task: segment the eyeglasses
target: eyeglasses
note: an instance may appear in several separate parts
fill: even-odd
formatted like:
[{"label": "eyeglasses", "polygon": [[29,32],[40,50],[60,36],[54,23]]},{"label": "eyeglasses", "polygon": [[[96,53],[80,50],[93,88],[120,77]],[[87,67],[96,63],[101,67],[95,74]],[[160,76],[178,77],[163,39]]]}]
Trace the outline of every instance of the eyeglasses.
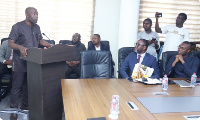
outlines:
[{"label": "eyeglasses", "polygon": [[75,36],[73,36],[73,38],[78,39],[81,37]]},{"label": "eyeglasses", "polygon": [[146,45],[142,45],[138,43],[135,43],[135,46],[144,46]]}]

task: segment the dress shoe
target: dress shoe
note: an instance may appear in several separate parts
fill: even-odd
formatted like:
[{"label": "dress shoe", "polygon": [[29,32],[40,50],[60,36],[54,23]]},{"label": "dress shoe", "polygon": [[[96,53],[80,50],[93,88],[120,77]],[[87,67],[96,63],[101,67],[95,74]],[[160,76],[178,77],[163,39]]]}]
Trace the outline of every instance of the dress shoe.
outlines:
[{"label": "dress shoe", "polygon": [[21,105],[20,109],[23,110],[30,110],[27,108],[29,107],[25,105]]},{"label": "dress shoe", "polygon": [[10,116],[10,120],[17,120],[18,119],[18,115],[15,113],[11,113]]}]

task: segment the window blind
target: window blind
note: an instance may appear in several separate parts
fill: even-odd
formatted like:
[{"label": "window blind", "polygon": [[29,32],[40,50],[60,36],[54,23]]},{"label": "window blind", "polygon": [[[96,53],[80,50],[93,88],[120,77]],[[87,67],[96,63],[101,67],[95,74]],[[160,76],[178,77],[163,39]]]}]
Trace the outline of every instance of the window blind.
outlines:
[{"label": "window blind", "polygon": [[[93,26],[94,10],[95,0],[33,0],[1,0],[0,3],[0,36],[1,38],[5,38],[9,35],[12,25],[25,19],[25,8],[30,7],[35,7],[38,11],[38,24],[41,28],[41,32],[44,32],[50,39],[55,40],[57,44],[59,40],[71,40],[73,34],[76,33],[80,33],[81,35],[81,40],[86,46],[88,42],[91,38],[90,39],[92,32],[93,34]],[[48,39],[44,36],[43,37],[44,39]]]},{"label": "window blind", "polygon": [[[199,0],[183,0],[179,1],[175,0],[166,0],[168,1],[162,0],[140,0],[139,20],[138,28],[138,32],[143,31],[143,20],[147,18],[151,18],[153,23],[152,28],[153,31],[155,31],[155,21],[156,21],[155,17],[155,13],[157,12],[161,12],[162,14],[162,18],[159,18],[159,26],[162,27],[166,25],[171,25],[169,24],[175,25],[176,17],[177,17],[179,13],[186,13],[187,15],[187,19],[185,23],[184,22],[184,26],[190,33],[190,40],[193,41],[199,41],[200,37],[200,14],[200,4]],[[165,35],[163,34],[159,34],[161,42],[165,40]]]}]

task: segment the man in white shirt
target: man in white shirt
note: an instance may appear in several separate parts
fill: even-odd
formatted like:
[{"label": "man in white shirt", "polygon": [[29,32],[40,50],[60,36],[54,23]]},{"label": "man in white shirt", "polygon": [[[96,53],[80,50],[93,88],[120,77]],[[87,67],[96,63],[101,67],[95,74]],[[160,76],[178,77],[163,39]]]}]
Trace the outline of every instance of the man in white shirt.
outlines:
[{"label": "man in white shirt", "polygon": [[158,12],[156,12],[155,16],[156,18],[155,31],[158,33],[166,34],[166,38],[164,44],[164,46],[162,52],[171,51],[177,51],[178,46],[184,41],[189,41],[189,31],[185,28],[183,26],[184,23],[187,19],[187,15],[184,13],[179,13],[179,14],[176,19],[176,25],[168,25],[161,28],[160,29],[158,19],[159,17]]},{"label": "man in white shirt", "polygon": [[148,18],[143,21],[143,25],[144,31],[138,33],[137,38],[137,40],[144,39],[146,39],[148,41],[149,45],[147,50],[147,54],[148,53],[153,56],[157,58],[157,54],[156,50],[159,49],[160,45],[159,37],[157,33],[152,31],[151,27],[152,25],[152,20],[149,18]]}]

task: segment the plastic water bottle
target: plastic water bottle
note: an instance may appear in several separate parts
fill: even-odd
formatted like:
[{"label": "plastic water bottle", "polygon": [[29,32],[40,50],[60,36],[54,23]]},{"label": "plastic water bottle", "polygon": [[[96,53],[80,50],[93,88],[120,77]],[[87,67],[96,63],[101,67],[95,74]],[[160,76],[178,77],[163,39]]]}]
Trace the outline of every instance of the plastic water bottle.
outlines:
[{"label": "plastic water bottle", "polygon": [[193,73],[192,77],[191,75],[191,86],[194,87],[196,86],[196,82],[197,78],[196,73]]},{"label": "plastic water bottle", "polygon": [[164,75],[163,79],[162,80],[162,90],[166,91],[168,88],[168,79],[167,75]]},{"label": "plastic water bottle", "polygon": [[113,95],[112,98],[111,102],[111,106],[109,118],[113,119],[117,119],[118,118],[119,110],[119,96],[117,95]]}]

